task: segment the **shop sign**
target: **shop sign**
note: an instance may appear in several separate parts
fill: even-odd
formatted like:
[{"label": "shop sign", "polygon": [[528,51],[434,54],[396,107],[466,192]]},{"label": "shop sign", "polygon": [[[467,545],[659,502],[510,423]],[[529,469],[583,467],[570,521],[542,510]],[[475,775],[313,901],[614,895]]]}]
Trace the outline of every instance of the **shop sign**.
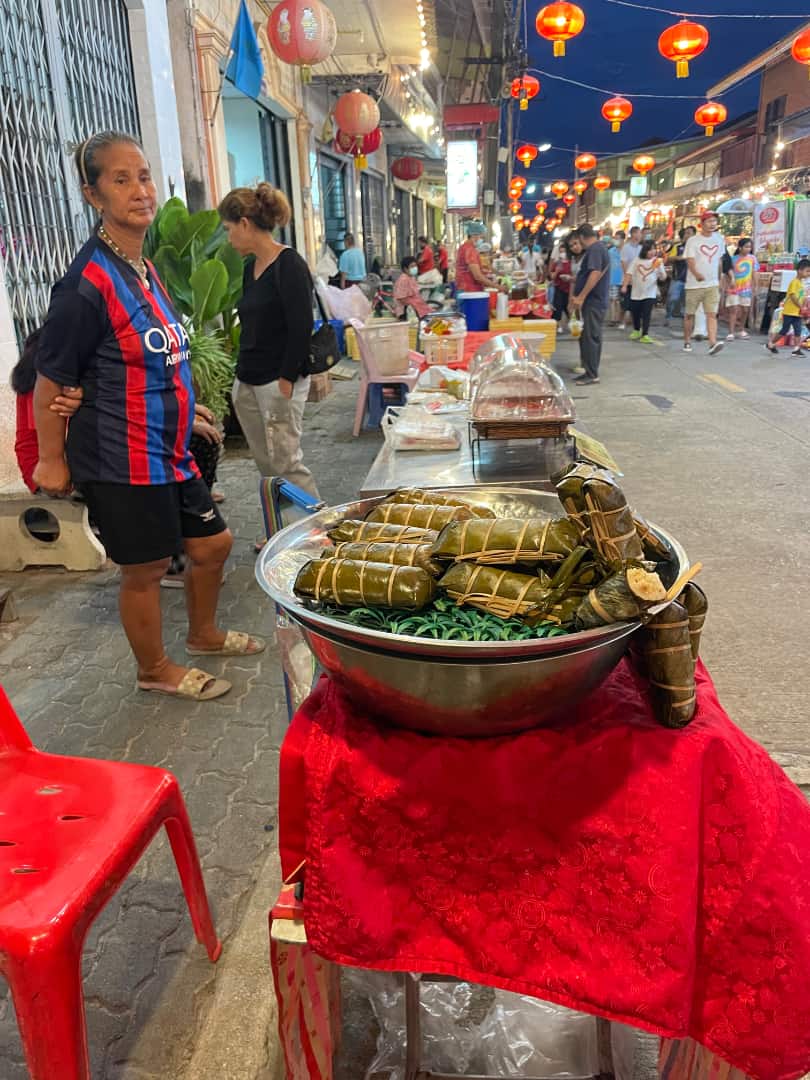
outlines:
[{"label": "shop sign", "polygon": [[755,252],[766,250],[784,252],[786,240],[785,230],[786,220],[786,203],[782,202],[770,202],[764,205],[757,205],[754,212],[754,248]]},{"label": "shop sign", "polygon": [[645,196],[648,192],[648,178],[645,176],[638,176],[630,178],[630,197],[640,197]]},{"label": "shop sign", "polygon": [[611,207],[623,207],[627,200],[627,193],[622,189],[614,189],[611,194]]},{"label": "shop sign", "polygon": [[447,143],[447,209],[470,209],[478,206],[478,143],[474,140],[454,140]]}]

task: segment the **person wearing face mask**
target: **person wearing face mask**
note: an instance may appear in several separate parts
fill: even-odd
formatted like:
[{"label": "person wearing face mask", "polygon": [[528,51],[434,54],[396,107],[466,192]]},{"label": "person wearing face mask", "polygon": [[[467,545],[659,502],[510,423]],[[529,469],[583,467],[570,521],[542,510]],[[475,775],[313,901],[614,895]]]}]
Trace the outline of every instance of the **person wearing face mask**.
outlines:
[{"label": "person wearing face mask", "polygon": [[405,319],[407,312],[407,308],[411,307],[420,319],[430,313],[430,307],[421,295],[417,281],[419,270],[417,259],[412,256],[406,256],[401,262],[402,272],[395,282],[393,292],[394,312],[397,317]]},{"label": "person wearing face mask", "polygon": [[481,265],[480,249],[484,242],[484,227],[473,222],[468,225],[468,237],[458,250],[456,260],[455,283],[457,292],[476,292],[489,287],[492,283],[485,273]]}]

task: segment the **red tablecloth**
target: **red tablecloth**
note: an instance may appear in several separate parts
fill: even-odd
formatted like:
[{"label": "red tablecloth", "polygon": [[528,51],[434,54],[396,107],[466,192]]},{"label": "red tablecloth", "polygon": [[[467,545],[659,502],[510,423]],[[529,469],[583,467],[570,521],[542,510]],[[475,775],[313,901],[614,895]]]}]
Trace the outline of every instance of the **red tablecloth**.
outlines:
[{"label": "red tablecloth", "polygon": [[285,876],[306,857],[306,922],[309,941],[319,954],[346,965],[452,974],[604,1015],[667,1036],[691,1036],[757,1080],[789,1080],[810,1070],[810,807],[764,751],[736,728],[722,711],[707,673],[699,668],[698,716],[689,728],[677,733],[654,726],[638,680],[624,663],[564,726],[495,739],[469,740],[430,737],[381,727],[355,711],[346,696],[327,679],[321,682],[294,720],[282,749],[281,840]]}]

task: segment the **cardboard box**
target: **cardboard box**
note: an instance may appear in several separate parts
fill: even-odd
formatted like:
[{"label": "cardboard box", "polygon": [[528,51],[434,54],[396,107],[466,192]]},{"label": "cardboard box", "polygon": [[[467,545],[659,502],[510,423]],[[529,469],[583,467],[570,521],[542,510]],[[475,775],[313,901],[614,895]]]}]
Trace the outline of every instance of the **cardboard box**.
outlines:
[{"label": "cardboard box", "polygon": [[328,371],[323,373],[311,376],[311,382],[307,402],[319,402],[329,395],[333,391],[331,375]]}]

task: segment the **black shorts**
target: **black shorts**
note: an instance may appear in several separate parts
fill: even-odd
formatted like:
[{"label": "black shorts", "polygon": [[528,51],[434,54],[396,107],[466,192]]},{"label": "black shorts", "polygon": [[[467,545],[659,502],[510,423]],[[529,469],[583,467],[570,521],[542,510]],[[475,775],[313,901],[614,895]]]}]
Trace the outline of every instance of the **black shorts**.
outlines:
[{"label": "black shorts", "polygon": [[148,563],[168,558],[183,550],[183,539],[214,536],[224,531],[227,527],[202,478],[194,478],[183,482],[158,485],[134,485],[100,482],[89,482],[78,485],[87,504],[89,515],[98,528],[100,537],[109,557],[118,565],[132,565]]}]

